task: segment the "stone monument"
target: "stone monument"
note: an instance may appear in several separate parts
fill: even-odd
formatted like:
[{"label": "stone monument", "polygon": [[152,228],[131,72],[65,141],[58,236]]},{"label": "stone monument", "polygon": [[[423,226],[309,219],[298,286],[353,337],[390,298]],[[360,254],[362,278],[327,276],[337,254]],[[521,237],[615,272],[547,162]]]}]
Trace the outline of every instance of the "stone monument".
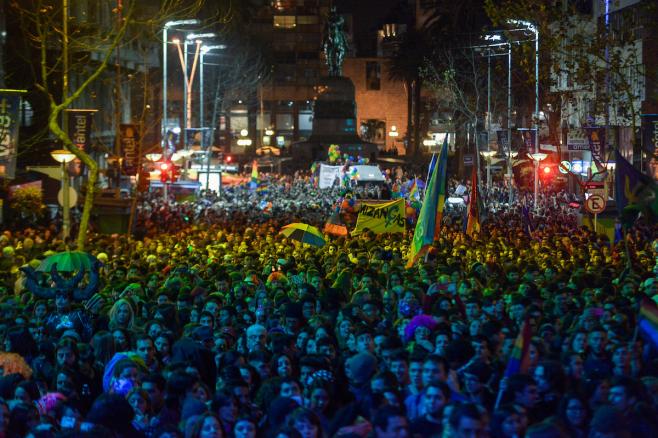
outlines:
[{"label": "stone monument", "polygon": [[347,39],[343,29],[343,18],[337,13],[336,8],[332,7],[325,26],[322,47],[328,68],[328,76],[322,77],[315,87],[316,95],[314,100],[312,133],[307,141],[292,144],[292,151],[295,158],[305,158],[309,161],[326,160],[329,146],[333,144],[338,144],[342,153],[346,153],[354,157],[360,156],[374,161],[377,157],[378,148],[376,144],[363,141],[357,134],[355,91],[354,85],[349,78],[342,76],[342,67],[345,55],[348,49]]}]

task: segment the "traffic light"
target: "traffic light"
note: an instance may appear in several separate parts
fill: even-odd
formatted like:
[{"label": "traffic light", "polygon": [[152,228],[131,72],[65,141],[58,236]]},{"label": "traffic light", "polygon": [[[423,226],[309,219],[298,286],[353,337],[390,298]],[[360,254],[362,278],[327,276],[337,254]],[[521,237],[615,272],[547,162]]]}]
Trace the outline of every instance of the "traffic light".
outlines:
[{"label": "traffic light", "polygon": [[231,163],[232,161],[232,156],[230,155],[226,155],[225,158],[225,162],[227,163]]},{"label": "traffic light", "polygon": [[554,163],[545,163],[540,166],[540,175],[539,175],[542,180],[543,184],[547,184],[546,185],[554,183],[555,179],[556,179],[557,167]]},{"label": "traffic light", "polygon": [[179,168],[175,165],[172,164],[170,168],[170,179],[172,182],[176,182],[178,180],[180,173],[180,172]]},{"label": "traffic light", "polygon": [[168,162],[163,162],[161,163],[160,164],[160,178],[161,182],[165,183],[171,179],[171,177],[170,173],[172,168],[172,164]]}]

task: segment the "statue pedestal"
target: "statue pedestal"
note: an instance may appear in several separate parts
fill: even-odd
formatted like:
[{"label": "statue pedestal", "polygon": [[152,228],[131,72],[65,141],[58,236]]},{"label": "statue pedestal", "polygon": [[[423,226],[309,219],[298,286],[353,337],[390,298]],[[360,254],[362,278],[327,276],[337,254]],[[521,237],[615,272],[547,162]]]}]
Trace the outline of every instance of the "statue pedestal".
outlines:
[{"label": "statue pedestal", "polygon": [[329,146],[333,144],[338,144],[342,153],[346,153],[355,158],[359,156],[373,161],[377,158],[378,148],[376,144],[366,142],[359,138],[357,131],[355,89],[351,79],[344,77],[322,77],[315,88],[316,92],[313,113],[313,125],[311,135],[307,141],[295,143],[290,147],[294,158],[310,161],[326,160]]}]

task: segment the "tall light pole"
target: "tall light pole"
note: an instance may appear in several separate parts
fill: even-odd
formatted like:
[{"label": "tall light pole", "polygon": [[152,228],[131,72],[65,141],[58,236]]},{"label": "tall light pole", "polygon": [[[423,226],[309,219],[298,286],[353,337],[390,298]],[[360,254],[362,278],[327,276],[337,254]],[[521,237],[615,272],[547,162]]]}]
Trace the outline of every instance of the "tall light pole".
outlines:
[{"label": "tall light pole", "polygon": [[[204,100],[204,56],[209,52],[216,49],[221,50],[225,49],[226,45],[215,45],[207,46],[205,45],[201,47],[200,62],[200,79],[199,114],[201,133],[201,148],[203,151],[207,146],[206,155],[206,169],[207,173],[206,182],[206,193],[209,189],[210,172],[211,158],[211,150],[212,144],[208,145],[205,145],[205,123]],[[221,171],[220,173],[220,179],[221,177]]]},{"label": "tall light pole", "polygon": [[536,153],[529,154],[532,159],[534,163],[534,208],[536,212],[538,208],[538,198],[539,176],[539,166],[540,162],[546,158],[547,154],[539,152],[534,152]]},{"label": "tall light pole", "polygon": [[[183,56],[180,56],[180,44],[177,45],[178,48],[185,79],[184,84],[185,91],[184,96],[184,106],[185,110],[184,115],[184,126],[187,130],[192,127],[192,96],[193,84],[197,65],[199,58],[202,40],[215,37],[217,34],[211,33],[193,34],[195,33],[186,35],[184,46],[184,52]],[[187,62],[188,52],[187,47],[193,40],[196,46],[191,71],[188,78],[188,60]],[[183,138],[185,149],[188,149],[187,138],[186,132]]]},{"label": "tall light pole", "polygon": [[492,183],[491,172],[491,165],[493,156],[496,155],[496,151],[486,150],[488,151],[484,151],[480,152],[481,154],[485,159],[485,160],[487,167],[487,186],[489,190],[490,188]]},{"label": "tall light pole", "polygon": [[62,195],[63,217],[62,236],[64,240],[70,236],[70,205],[69,192],[70,178],[68,173],[67,164],[75,158],[75,155],[67,150],[55,150],[50,152],[52,158],[61,164]]},{"label": "tall light pole", "polygon": [[528,21],[513,19],[509,19],[508,23],[518,26],[522,26],[522,29],[512,29],[515,30],[528,30],[534,34],[535,50],[535,111],[533,119],[533,128],[535,131],[535,138],[534,153],[539,153],[539,119],[540,115],[539,108],[539,31],[538,26]]},{"label": "tall light pole", "polygon": [[167,105],[167,82],[168,54],[167,46],[168,42],[168,29],[175,28],[179,26],[185,26],[196,25],[201,22],[197,19],[187,19],[185,20],[168,21],[163,27],[163,45],[162,49],[163,53],[163,64],[162,68],[163,74],[162,92],[163,102],[163,109],[161,125],[163,147],[163,151],[166,157],[166,146],[164,143],[166,140]]}]

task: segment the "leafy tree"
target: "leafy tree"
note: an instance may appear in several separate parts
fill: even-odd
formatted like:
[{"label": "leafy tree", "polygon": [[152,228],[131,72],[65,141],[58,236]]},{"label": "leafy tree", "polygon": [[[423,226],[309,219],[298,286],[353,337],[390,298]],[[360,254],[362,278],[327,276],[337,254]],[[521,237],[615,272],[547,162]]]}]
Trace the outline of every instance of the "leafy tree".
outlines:
[{"label": "leafy tree", "polygon": [[[98,164],[87,152],[77,148],[68,135],[61,119],[65,110],[73,105],[107,69],[117,48],[139,39],[154,39],[165,22],[175,17],[190,17],[198,13],[204,2],[200,0],[167,0],[160,2],[126,0],[110,12],[115,16],[111,23],[104,23],[100,26],[79,26],[69,29],[69,25],[73,23],[68,14],[69,10],[62,7],[68,3],[43,0],[10,1],[10,7],[14,15],[19,18],[22,31],[25,35],[26,60],[33,68],[34,86],[47,103],[47,127],[64,148],[75,154],[88,168],[88,178],[86,182],[86,193],[77,240],[78,249],[84,248],[90,215],[93,205],[98,175]],[[73,72],[81,79],[76,84],[68,84]],[[105,3],[93,3],[99,7],[105,7]]]}]

